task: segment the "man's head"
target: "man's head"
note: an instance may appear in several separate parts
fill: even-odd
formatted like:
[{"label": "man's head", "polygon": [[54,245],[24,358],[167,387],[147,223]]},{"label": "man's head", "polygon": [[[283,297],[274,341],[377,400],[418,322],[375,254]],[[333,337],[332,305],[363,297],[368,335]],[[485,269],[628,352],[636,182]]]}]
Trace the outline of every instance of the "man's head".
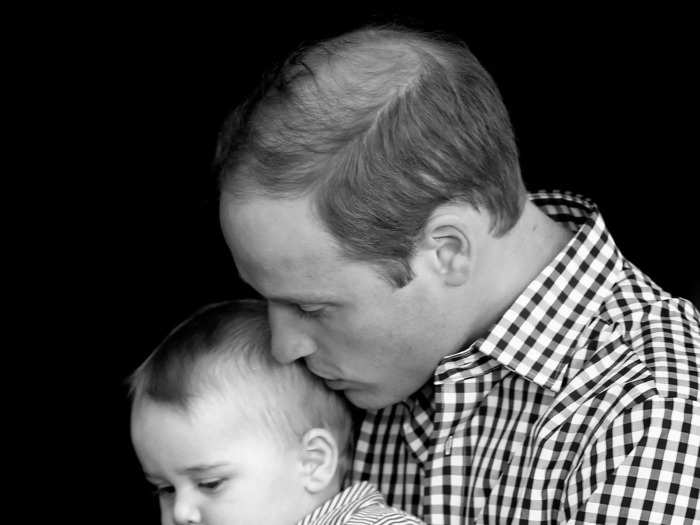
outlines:
[{"label": "man's head", "polygon": [[[353,384],[336,382],[356,405],[372,408],[396,401],[418,389],[442,356],[461,342],[453,333],[438,344],[439,324],[446,322],[445,303],[434,286],[440,280],[419,279],[416,256],[436,227],[436,212],[452,205],[465,207],[488,219],[487,232],[496,237],[507,233],[519,219],[526,197],[519,170],[517,150],[508,116],[493,80],[463,44],[399,28],[367,28],[305,48],[291,56],[225,124],[218,147],[217,163],[220,167],[222,226],[238,267],[244,277],[267,298],[282,297],[282,301],[270,301],[274,354],[284,361],[305,356],[311,370],[328,379],[350,380]],[[309,239],[324,243],[327,254],[341,268],[362,268],[368,272],[362,286],[381,292],[384,310],[376,310],[372,303],[342,300],[344,309],[364,310],[364,317],[333,319],[334,326],[309,329],[310,323],[300,320],[289,325],[313,339],[310,349],[293,352],[272,315],[286,305],[305,305],[286,289],[301,282],[330,278],[328,268],[305,272],[299,264],[321,264],[312,255],[321,246],[308,247],[306,254],[285,252],[279,243],[286,241],[298,252],[305,247],[294,243],[293,236],[304,237],[303,226]],[[314,360],[310,352],[342,352],[346,361],[358,352],[367,352],[366,358],[357,358],[354,371],[334,358]],[[255,225],[266,217],[289,222],[270,226],[270,239]],[[385,362],[406,357],[411,369],[390,371]],[[450,225],[442,220],[436,237],[452,240]],[[277,290],[276,271],[288,272],[284,290]],[[277,252],[277,262],[267,258],[257,243]],[[361,384],[361,373],[377,375]],[[275,338],[288,347],[286,352],[274,344]],[[382,325],[375,334],[372,319]],[[325,302],[308,301],[312,308]]]},{"label": "man's head", "polygon": [[339,490],[342,473],[349,460],[351,443],[351,422],[347,404],[300,364],[281,365],[270,356],[268,327],[263,303],[256,301],[237,301],[208,306],[176,328],[132,375],[132,441],[147,478],[157,488],[164,522],[184,522],[191,518],[216,525],[255,523],[292,524]]}]

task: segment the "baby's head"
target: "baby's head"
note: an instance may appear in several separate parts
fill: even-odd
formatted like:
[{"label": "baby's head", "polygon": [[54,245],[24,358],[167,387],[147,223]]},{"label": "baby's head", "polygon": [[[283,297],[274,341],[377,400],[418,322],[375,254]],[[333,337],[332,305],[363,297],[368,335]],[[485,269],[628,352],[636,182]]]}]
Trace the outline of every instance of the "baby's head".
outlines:
[{"label": "baby's head", "polygon": [[156,488],[159,495],[162,523],[199,523],[209,525],[255,524],[292,525],[338,491],[351,454],[351,416],[345,400],[327,387],[300,363],[282,365],[276,362],[269,352],[269,334],[264,303],[256,301],[234,301],[206,307],[178,326],[131,376],[132,407],[131,430],[133,444],[147,478]]}]

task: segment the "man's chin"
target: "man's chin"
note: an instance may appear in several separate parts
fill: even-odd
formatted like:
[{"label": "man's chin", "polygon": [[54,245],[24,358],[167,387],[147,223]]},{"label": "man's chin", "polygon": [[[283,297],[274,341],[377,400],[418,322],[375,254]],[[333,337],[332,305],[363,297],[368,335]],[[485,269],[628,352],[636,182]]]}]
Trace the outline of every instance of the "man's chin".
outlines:
[{"label": "man's chin", "polygon": [[365,410],[374,411],[382,409],[392,405],[398,402],[385,395],[367,390],[352,388],[343,389],[343,393],[350,403],[359,408]]}]

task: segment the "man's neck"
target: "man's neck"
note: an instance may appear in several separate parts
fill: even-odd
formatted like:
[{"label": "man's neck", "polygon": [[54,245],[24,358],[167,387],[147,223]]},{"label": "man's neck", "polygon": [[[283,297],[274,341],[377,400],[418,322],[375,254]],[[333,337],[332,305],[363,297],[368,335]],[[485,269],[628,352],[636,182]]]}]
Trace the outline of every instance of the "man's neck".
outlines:
[{"label": "man's neck", "polygon": [[481,298],[479,314],[475,312],[479,321],[473,333],[472,339],[484,336],[500,319],[517,298],[567,244],[573,236],[572,232],[550,218],[528,200],[521,216],[513,228],[502,237],[493,239],[489,243],[480,262],[480,277],[477,282],[482,283],[476,291],[476,296]]}]

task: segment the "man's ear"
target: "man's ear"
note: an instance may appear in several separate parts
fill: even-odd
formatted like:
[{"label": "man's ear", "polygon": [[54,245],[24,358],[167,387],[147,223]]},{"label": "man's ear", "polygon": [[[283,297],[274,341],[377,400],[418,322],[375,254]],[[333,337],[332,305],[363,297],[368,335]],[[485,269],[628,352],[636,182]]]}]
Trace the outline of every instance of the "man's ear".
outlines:
[{"label": "man's ear", "polygon": [[313,428],[305,433],[302,439],[301,460],[303,484],[308,491],[315,494],[327,488],[332,482],[336,480],[337,474],[339,455],[338,447],[335,439],[329,431],[319,428]]},{"label": "man's ear", "polygon": [[453,213],[442,213],[438,211],[428,221],[423,231],[423,237],[418,245],[419,252],[422,252],[423,258],[434,272],[449,286],[461,286],[468,278],[471,270],[472,244],[470,240],[468,223],[461,214]]}]

